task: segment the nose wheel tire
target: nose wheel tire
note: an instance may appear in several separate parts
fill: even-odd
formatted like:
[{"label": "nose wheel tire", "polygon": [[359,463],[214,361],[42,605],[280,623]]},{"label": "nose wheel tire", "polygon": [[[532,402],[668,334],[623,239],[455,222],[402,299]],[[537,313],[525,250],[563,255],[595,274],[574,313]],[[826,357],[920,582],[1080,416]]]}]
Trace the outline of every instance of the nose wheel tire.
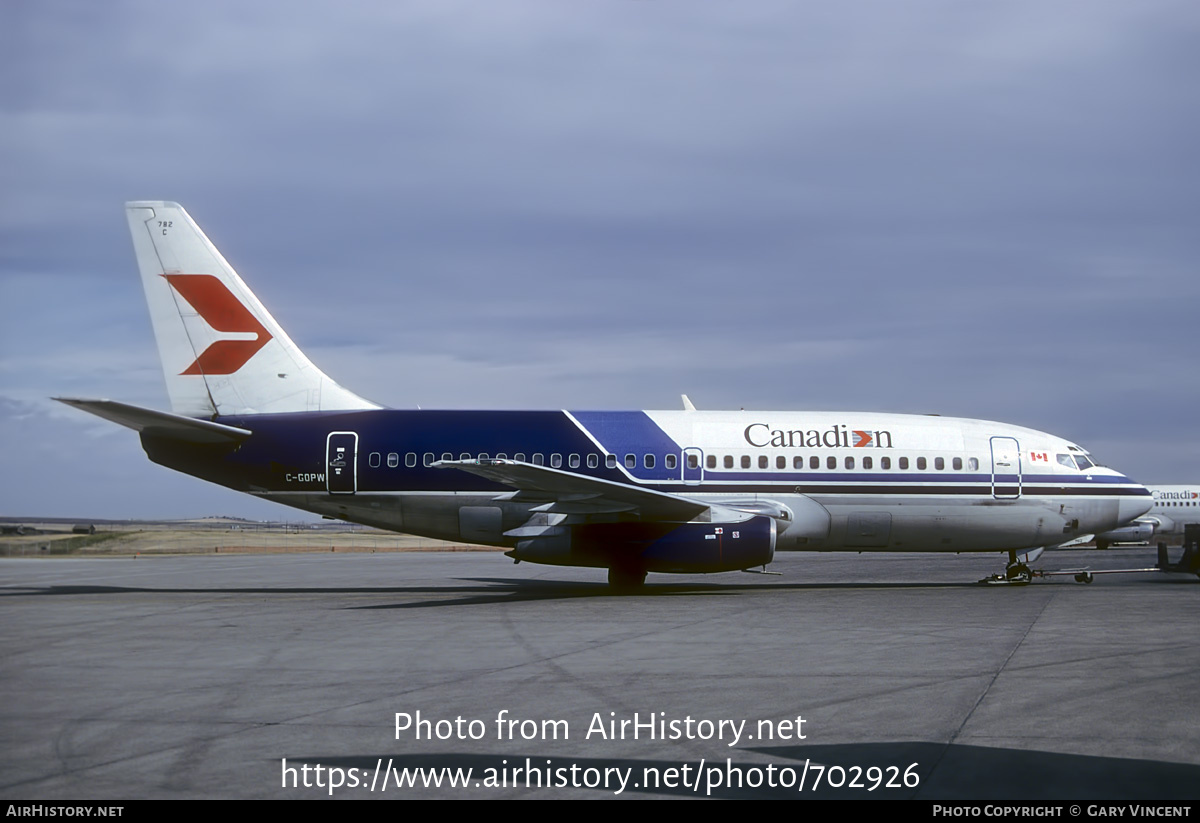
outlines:
[{"label": "nose wheel tire", "polygon": [[1005,575],[1005,579],[1014,584],[1025,584],[1031,582],[1032,578],[1032,573],[1028,566],[1023,563],[1017,563],[1006,568]]}]

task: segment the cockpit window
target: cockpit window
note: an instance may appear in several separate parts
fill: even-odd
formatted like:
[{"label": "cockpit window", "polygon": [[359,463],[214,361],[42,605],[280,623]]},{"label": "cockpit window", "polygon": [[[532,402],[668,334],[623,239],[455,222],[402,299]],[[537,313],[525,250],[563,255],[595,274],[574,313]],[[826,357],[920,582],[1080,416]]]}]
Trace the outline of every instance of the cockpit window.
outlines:
[{"label": "cockpit window", "polygon": [[1089,456],[1079,450],[1072,454],[1057,454],[1056,456],[1059,463],[1069,468],[1076,468],[1079,470],[1084,471],[1098,464],[1091,460]]}]

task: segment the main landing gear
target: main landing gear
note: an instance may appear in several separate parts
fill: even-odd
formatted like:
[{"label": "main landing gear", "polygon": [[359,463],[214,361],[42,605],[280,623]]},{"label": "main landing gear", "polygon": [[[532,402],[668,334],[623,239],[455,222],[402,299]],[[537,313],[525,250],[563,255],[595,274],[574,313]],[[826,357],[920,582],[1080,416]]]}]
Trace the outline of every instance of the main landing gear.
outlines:
[{"label": "main landing gear", "polygon": [[645,569],[637,567],[613,564],[608,570],[608,582],[611,589],[617,593],[629,593],[637,591],[643,587],[647,574]]}]

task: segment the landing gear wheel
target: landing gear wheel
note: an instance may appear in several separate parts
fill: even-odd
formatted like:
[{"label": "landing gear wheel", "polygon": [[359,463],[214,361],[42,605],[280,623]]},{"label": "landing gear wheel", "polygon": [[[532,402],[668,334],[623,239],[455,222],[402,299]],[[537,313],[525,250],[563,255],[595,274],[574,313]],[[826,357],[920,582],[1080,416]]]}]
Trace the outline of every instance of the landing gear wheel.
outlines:
[{"label": "landing gear wheel", "polygon": [[611,589],[616,592],[633,592],[642,588],[647,574],[647,570],[613,565],[608,572],[608,582]]},{"label": "landing gear wheel", "polygon": [[1022,563],[1017,563],[1007,567],[1005,573],[1005,579],[1014,584],[1025,584],[1031,582],[1032,578],[1032,573],[1028,566]]},{"label": "landing gear wheel", "polygon": [[1094,576],[1089,572],[1085,572],[1076,574],[1074,578],[1076,582],[1091,584],[1094,580]]}]

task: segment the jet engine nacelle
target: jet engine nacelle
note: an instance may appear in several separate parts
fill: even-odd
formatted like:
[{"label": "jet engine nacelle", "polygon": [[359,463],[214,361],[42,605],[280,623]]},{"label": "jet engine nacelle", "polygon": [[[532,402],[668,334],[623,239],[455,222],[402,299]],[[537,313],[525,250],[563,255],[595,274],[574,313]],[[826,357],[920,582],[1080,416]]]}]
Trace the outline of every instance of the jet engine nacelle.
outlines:
[{"label": "jet engine nacelle", "polygon": [[733,509],[771,517],[776,523],[777,533],[793,540],[799,538],[823,538],[828,537],[831,525],[831,515],[825,507],[810,497],[803,495],[794,495],[787,498],[788,504],[771,499],[714,501],[714,505],[726,506]]},{"label": "jet engine nacelle", "polygon": [[637,522],[577,524],[558,528],[558,534],[549,539],[539,538],[522,541],[508,554],[515,559],[538,563],[602,567],[633,566],[652,572],[679,573],[711,573],[737,570],[768,564],[773,558],[776,539],[776,523],[770,516],[758,515],[741,521],[724,523],[696,522],[683,523]]},{"label": "jet engine nacelle", "polygon": [[1153,537],[1155,530],[1155,523],[1136,522],[1127,526],[1096,535],[1096,543],[1098,547],[1106,547],[1111,544],[1118,543],[1149,543]]}]

